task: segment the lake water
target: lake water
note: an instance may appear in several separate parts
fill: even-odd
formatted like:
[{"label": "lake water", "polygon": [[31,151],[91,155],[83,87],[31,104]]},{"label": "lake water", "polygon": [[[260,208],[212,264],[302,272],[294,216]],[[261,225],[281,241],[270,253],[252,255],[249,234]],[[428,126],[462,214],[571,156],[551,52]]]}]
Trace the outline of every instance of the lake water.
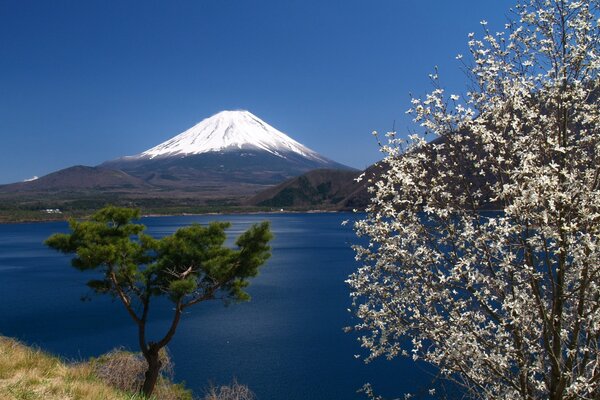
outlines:
[{"label": "lake water", "polygon": [[[389,361],[381,360],[365,365],[355,354],[365,354],[352,334],[343,333],[342,328],[352,324],[353,318],[347,310],[350,305],[349,290],[344,281],[357,267],[350,245],[357,242],[350,225],[341,226],[342,220],[356,218],[351,214],[327,214],[285,214],[161,217],[143,218],[151,235],[163,236],[193,222],[204,223],[214,220],[232,221],[231,240],[255,222],[270,220],[275,237],[272,246],[272,257],[249,286],[252,301],[226,307],[215,301],[197,305],[188,309],[169,348],[175,365],[175,381],[183,381],[200,397],[209,383],[220,384],[228,383],[234,378],[250,387],[260,400],[275,399],[298,400],[365,399],[355,391],[367,382],[371,382],[379,394],[400,397],[405,391],[425,393],[432,378],[423,368],[405,359]],[[14,337],[71,360],[81,360],[121,347],[137,351],[136,330],[121,304],[104,296],[92,296],[91,301],[81,301],[89,292],[84,283],[94,275],[76,270],[69,265],[70,258],[45,247],[42,241],[54,232],[67,232],[67,223],[0,224],[0,334]],[[170,322],[171,311],[164,303],[152,309],[150,333],[162,334]]]}]

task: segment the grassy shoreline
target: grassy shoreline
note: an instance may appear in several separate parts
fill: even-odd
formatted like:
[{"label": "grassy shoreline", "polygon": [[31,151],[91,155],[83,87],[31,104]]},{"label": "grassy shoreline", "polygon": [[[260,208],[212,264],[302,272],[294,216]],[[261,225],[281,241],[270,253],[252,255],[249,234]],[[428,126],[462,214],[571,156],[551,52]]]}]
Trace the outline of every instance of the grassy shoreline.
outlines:
[{"label": "grassy shoreline", "polygon": [[4,399],[59,400],[97,399],[116,400],[132,400],[137,398],[141,400],[139,396],[122,392],[107,385],[94,375],[92,368],[86,364],[67,364],[59,358],[48,354],[40,350],[26,346],[13,339],[0,336],[0,398]]},{"label": "grassy shoreline", "polygon": [[[118,350],[84,362],[70,363],[34,347],[28,346],[12,338],[0,336],[0,398],[10,400],[146,400],[136,391],[131,389],[132,385],[127,382],[128,389],[112,384],[117,376],[122,381],[130,381],[145,371],[145,362],[136,354]],[[179,384],[173,384],[169,379],[161,379],[153,396],[149,400],[192,400],[192,393]]]}]

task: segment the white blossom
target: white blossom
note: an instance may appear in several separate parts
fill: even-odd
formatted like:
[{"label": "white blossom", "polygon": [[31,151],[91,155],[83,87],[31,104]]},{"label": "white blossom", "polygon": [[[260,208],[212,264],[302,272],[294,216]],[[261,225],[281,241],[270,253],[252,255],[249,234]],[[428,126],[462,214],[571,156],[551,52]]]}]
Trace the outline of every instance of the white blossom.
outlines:
[{"label": "white blossom", "polygon": [[[406,140],[394,135],[381,148],[385,155],[382,177],[373,180],[370,190],[373,197],[364,218],[355,223],[355,231],[366,243],[354,246],[360,268],[348,278],[361,345],[368,351],[367,361],[380,356],[390,358],[403,355],[435,365],[441,375],[463,386],[468,396],[485,399],[600,399],[600,165],[600,91],[599,0],[524,0],[513,9],[519,20],[508,23],[504,34],[469,35],[472,87],[461,103],[448,101],[439,85],[423,99],[412,99],[411,115],[424,132]],[[433,135],[437,140],[427,144],[423,134]]]}]

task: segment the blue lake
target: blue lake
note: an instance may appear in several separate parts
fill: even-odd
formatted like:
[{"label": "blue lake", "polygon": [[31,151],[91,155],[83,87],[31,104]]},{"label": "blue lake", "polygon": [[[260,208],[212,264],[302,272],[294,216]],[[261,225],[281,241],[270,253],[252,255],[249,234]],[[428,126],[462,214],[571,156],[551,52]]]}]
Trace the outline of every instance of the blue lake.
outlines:
[{"label": "blue lake", "polygon": [[[354,214],[270,214],[168,217],[149,217],[142,220],[151,235],[163,236],[193,222],[204,223],[214,220],[231,221],[230,241],[255,222],[270,220],[275,237],[272,246],[273,256],[249,286],[252,301],[226,307],[215,301],[197,305],[189,309],[169,347],[175,366],[175,381],[183,381],[200,397],[209,383],[224,384],[235,378],[252,389],[259,399],[315,400],[328,399],[366,399],[355,391],[369,381],[380,395],[400,397],[404,392],[425,393],[433,377],[410,360],[379,360],[367,365],[353,355],[365,353],[352,333],[343,333],[342,328],[353,323],[353,317],[347,310],[350,306],[349,290],[344,281],[357,267],[350,245],[357,242],[350,225],[340,226],[343,219],[354,219]],[[121,304],[106,297],[92,295],[91,301],[80,301],[82,297],[90,294],[84,283],[94,275],[70,268],[70,258],[45,247],[42,241],[54,232],[67,232],[67,223],[0,224],[0,334],[17,338],[70,360],[81,360],[121,347],[137,351],[136,329]],[[169,326],[171,311],[164,301],[151,310],[150,332],[158,336]]]}]

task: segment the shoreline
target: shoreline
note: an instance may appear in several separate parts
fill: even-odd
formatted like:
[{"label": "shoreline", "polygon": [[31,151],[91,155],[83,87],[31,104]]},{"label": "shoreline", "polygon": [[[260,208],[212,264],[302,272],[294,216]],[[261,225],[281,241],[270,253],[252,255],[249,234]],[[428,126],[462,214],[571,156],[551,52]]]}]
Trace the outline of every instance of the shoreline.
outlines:
[{"label": "shoreline", "polygon": [[[142,214],[141,218],[155,218],[162,217],[185,216],[231,215],[236,215],[279,214],[314,214],[337,213],[355,213],[351,210],[339,210],[317,209],[311,209],[303,210],[298,209],[294,210],[263,210],[245,211],[225,210],[217,212],[208,212],[188,213],[184,212],[174,213],[146,213]],[[63,214],[63,218],[42,218],[18,219],[5,219],[0,220],[0,225],[21,224],[30,224],[54,222],[68,222],[68,220],[72,218],[79,219],[87,219],[93,212],[86,212],[82,215],[73,215]]]}]

